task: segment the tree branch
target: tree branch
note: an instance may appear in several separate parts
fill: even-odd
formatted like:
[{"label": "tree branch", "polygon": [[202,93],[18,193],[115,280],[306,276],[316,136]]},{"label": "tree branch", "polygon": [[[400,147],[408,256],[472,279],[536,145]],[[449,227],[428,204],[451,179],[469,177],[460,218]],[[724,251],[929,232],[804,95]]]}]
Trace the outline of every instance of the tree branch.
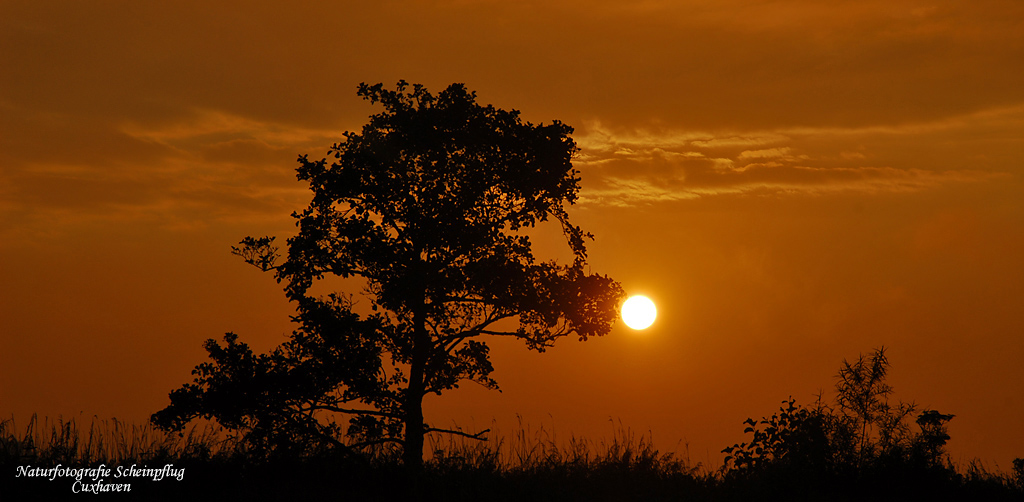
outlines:
[{"label": "tree branch", "polygon": [[[485,328],[501,320],[510,318],[515,316],[515,313],[499,314],[493,312],[488,314],[486,319],[472,328],[462,331],[457,334],[441,338],[437,341],[445,345],[456,340],[456,344],[462,340],[484,334],[502,335],[503,334],[510,336],[515,334],[511,332],[497,332],[487,331]],[[448,349],[450,352],[454,345]]]},{"label": "tree branch", "polygon": [[461,436],[477,440],[485,441],[487,439],[481,436],[485,434],[490,432],[490,429],[486,429],[477,433],[473,434],[453,430],[434,428],[428,428],[423,432],[427,433],[434,432],[438,432],[455,435]]},{"label": "tree branch", "polygon": [[354,449],[361,448],[366,446],[377,445],[391,442],[392,443],[397,443],[402,445],[406,444],[404,440],[397,438],[381,438],[370,440],[365,441],[348,445],[349,448]]},{"label": "tree branch", "polygon": [[336,412],[340,413],[368,415],[379,416],[391,418],[400,418],[402,416],[391,413],[371,410],[346,409],[335,406],[323,404],[317,404],[315,405],[311,405],[311,409],[318,409]]}]

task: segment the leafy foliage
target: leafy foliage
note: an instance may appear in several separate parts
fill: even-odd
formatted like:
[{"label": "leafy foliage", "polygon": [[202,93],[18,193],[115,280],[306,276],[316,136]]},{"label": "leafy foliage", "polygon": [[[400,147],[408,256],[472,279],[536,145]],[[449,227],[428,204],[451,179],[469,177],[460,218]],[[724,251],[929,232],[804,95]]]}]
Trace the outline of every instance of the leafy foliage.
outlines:
[{"label": "leafy foliage", "polygon": [[[565,207],[576,202],[580,179],[570,163],[577,150],[570,127],[557,121],[544,126],[521,121],[517,112],[476,104],[475,94],[454,83],[435,97],[421,86],[400,82],[394,92],[378,85],[359,85],[358,95],[386,110],[371,117],[360,133],[346,132],[344,141],[330,148],[331,162],[299,157],[298,179],[308,183],[313,194],[309,207],[294,214],[299,233],[288,239],[283,262],[272,237],[246,238],[233,251],[248,263],[273,274],[297,309],[294,319],[300,326],[289,342],[270,355],[255,355],[231,333],[225,337],[226,347],[209,340],[205,346],[213,361],[196,367],[194,382],[172,393],[170,406],[154,415],[154,423],[173,429],[200,415],[245,431],[255,444],[272,449],[308,440],[335,445],[340,432],[332,416],[350,415],[346,433],[363,446],[390,444],[402,446],[407,464],[420,464],[424,433],[438,431],[423,422],[422,398],[429,393],[440,394],[468,380],[496,390],[485,336],[511,336],[523,340],[528,348],[541,352],[563,336],[574,335],[582,340],[609,333],[624,293],[613,279],[587,272],[585,240],[592,237],[570,222]],[[548,220],[558,223],[573,257],[571,265],[536,261],[528,231]],[[319,294],[332,277],[361,279],[371,314],[356,315],[351,298],[339,293]]]},{"label": "leafy foliage", "polygon": [[[374,370],[368,359],[379,352],[373,344],[361,339],[359,333],[374,328],[372,321],[360,320],[346,308],[342,297],[334,297],[333,328],[328,337],[312,336],[302,331],[293,332],[292,338],[269,354],[256,354],[232,332],[224,336],[224,345],[208,339],[205,346],[211,361],[200,364],[193,371],[196,380],[171,393],[171,405],[152,416],[154,424],[168,430],[181,430],[194,417],[215,418],[228,429],[244,432],[246,443],[254,455],[281,454],[304,454],[334,447],[350,448],[338,440],[341,431],[338,423],[319,420],[315,411],[335,407],[349,395],[376,386]],[[343,381],[349,384],[339,393],[333,392]]]},{"label": "leafy foliage", "polygon": [[753,434],[751,441],[731,446],[721,450],[726,453],[725,462],[734,471],[742,473],[755,472],[766,468],[770,465],[801,463],[823,466],[829,453],[829,439],[826,424],[827,414],[822,412],[821,408],[809,409],[796,405],[793,398],[783,402],[779,412],[758,422],[749,417],[744,423],[748,426],[743,432]]},{"label": "leafy foliage", "polygon": [[813,407],[807,408],[795,404],[795,399],[784,400],[779,412],[758,422],[747,418],[745,433],[752,433],[752,440],[725,448],[725,470],[733,475],[748,476],[771,471],[785,470],[834,475],[849,475],[898,465],[925,468],[944,468],[948,463],[945,452],[945,444],[950,439],[945,424],[954,417],[934,410],[924,410],[915,418],[919,431],[914,433],[907,421],[917,408],[912,404],[888,402],[893,390],[884,380],[889,366],[882,347],[868,357],[861,356],[854,362],[843,361],[836,383],[836,410],[823,403],[820,397]]}]

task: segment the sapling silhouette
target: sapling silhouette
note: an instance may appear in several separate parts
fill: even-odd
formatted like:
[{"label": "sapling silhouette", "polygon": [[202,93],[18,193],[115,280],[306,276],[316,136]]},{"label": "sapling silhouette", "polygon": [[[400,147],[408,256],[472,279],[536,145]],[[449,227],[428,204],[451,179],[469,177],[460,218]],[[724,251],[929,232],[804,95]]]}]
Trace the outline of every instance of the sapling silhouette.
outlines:
[{"label": "sapling silhouette", "polygon": [[[289,239],[283,262],[272,237],[246,238],[233,252],[262,270],[272,272],[298,310],[294,319],[300,326],[287,343],[269,355],[256,356],[232,334],[225,337],[226,347],[210,339],[205,345],[213,361],[197,366],[195,382],[171,393],[171,405],[153,416],[154,423],[173,430],[202,415],[251,434],[255,443],[270,450],[298,443],[342,448],[342,431],[352,439],[348,446],[400,445],[406,465],[421,466],[424,434],[435,431],[474,435],[425,425],[421,402],[428,393],[440,394],[467,379],[496,390],[485,336],[511,336],[523,340],[530,349],[541,351],[563,336],[577,335],[581,340],[609,333],[624,295],[620,285],[608,277],[587,273],[585,240],[592,237],[571,223],[565,207],[576,202],[580,179],[570,163],[577,150],[570,127],[557,121],[545,126],[522,122],[517,112],[476,104],[475,94],[454,83],[435,97],[420,85],[408,86],[403,80],[393,92],[380,85],[359,85],[358,95],[385,108],[356,133],[346,132],[344,141],[330,148],[331,162],[299,157],[298,179],[309,183],[313,198],[308,208],[295,214],[299,234]],[[536,261],[527,231],[549,218],[559,225],[573,257],[571,265]],[[355,314],[353,297],[340,293],[315,295],[328,277],[361,278],[371,314]],[[339,414],[351,418],[345,431],[331,418]]]},{"label": "sapling silhouette", "polygon": [[909,437],[910,431],[904,420],[914,412],[914,405],[898,402],[895,406],[889,403],[889,397],[894,389],[884,381],[890,364],[885,355],[885,347],[879,347],[868,358],[862,354],[852,363],[844,359],[838,374],[836,386],[838,406],[843,413],[854,418],[860,429],[858,450],[857,454],[860,464],[872,455],[875,442],[871,441],[872,434],[876,429],[879,436],[876,446],[886,451],[904,442]]}]

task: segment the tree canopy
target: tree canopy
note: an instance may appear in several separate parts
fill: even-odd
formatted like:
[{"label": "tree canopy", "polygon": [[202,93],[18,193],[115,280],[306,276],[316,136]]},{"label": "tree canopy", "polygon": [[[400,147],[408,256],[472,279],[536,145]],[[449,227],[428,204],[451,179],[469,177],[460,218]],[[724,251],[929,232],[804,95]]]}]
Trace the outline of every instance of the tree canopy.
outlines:
[{"label": "tree canopy", "polygon": [[[588,271],[586,241],[593,237],[571,223],[566,208],[577,201],[580,179],[571,162],[578,149],[571,136],[574,129],[558,121],[537,125],[522,121],[518,113],[476,103],[476,94],[456,83],[434,96],[422,86],[400,82],[394,91],[378,85],[360,84],[357,95],[384,108],[358,132],[347,132],[322,160],[299,156],[298,179],[308,183],[313,197],[307,209],[293,213],[299,232],[288,240],[283,257],[273,237],[245,238],[233,252],[264,271],[271,271],[295,306],[298,329],[272,354],[256,355],[233,334],[205,342],[212,361],[196,366],[194,381],[171,393],[171,405],[152,416],[157,426],[179,430],[194,417],[207,417],[244,432],[253,444],[275,452],[292,448],[400,445],[406,464],[420,464],[424,434],[440,430],[423,423],[422,398],[431,393],[440,394],[467,379],[495,390],[486,336],[507,336],[521,339],[529,349],[542,351],[566,335],[585,339],[609,333],[624,295],[617,281]],[[537,260],[533,254],[530,231],[546,220],[559,226],[573,257],[571,263]],[[349,291],[329,291],[331,277],[362,279],[369,312],[356,313],[356,297]],[[337,423],[338,416],[348,416],[347,428]]]}]

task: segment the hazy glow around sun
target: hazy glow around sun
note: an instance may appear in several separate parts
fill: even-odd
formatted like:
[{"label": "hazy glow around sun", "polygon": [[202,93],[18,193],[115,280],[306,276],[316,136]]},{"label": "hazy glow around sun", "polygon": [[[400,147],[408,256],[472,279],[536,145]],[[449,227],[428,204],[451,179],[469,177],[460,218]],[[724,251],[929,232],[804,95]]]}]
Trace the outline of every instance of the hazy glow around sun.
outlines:
[{"label": "hazy glow around sun", "polygon": [[655,320],[657,313],[655,305],[649,298],[641,295],[635,295],[626,300],[622,306],[621,313],[622,318],[626,325],[635,330],[643,330],[650,326]]}]

